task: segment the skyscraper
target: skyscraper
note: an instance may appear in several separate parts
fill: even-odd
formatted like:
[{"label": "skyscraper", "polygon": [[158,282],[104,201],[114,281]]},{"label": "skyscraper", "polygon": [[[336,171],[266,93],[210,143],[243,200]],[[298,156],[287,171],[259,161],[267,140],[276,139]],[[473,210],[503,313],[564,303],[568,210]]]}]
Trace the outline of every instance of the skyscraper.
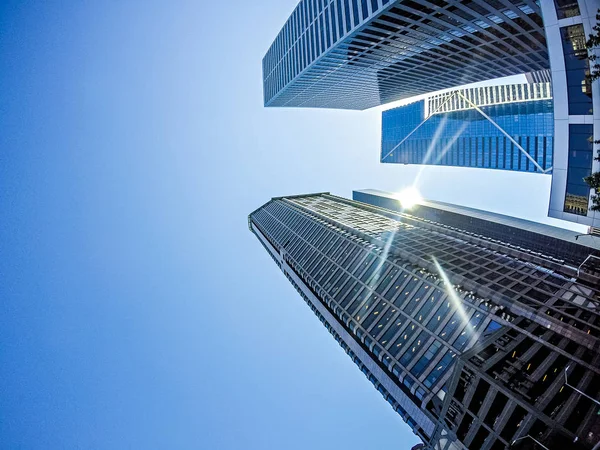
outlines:
[{"label": "skyscraper", "polygon": [[[586,76],[590,71],[585,38],[593,32],[600,0],[518,0],[496,1],[464,0],[442,1],[418,0],[301,0],[263,58],[263,85],[265,106],[314,107],[364,109],[421,94],[509,75],[534,72],[538,74],[550,68],[553,87],[554,141],[552,164],[552,185],[548,216],[600,229],[600,212],[590,211],[590,190],[583,178],[600,170],[600,162],[594,161],[595,150],[593,141],[598,139],[600,119],[600,93],[597,81],[591,82]],[[542,171],[525,154],[521,152],[527,161],[509,169]],[[539,82],[545,80],[534,75],[528,80]]]},{"label": "skyscraper", "polygon": [[598,0],[557,0],[540,2],[544,20],[545,33],[549,43],[548,47],[554,93],[555,149],[549,211],[549,216],[560,219],[600,228],[600,213],[589,210],[590,189],[582,179],[595,171],[600,171],[600,163],[593,160],[595,152],[593,141],[599,139],[600,129],[598,129],[600,108],[598,82],[592,83],[586,76],[590,71],[586,41],[596,23],[596,13],[600,5]]},{"label": "skyscraper", "polygon": [[503,449],[514,443],[514,449],[535,439],[550,449],[592,449],[600,440],[600,417],[596,415],[600,393],[600,290],[600,269],[587,258],[577,269],[570,262],[427,218],[323,194],[275,198],[249,215],[249,227],[279,267],[329,331],[389,403],[402,416],[429,449]]},{"label": "skyscraper", "polygon": [[[483,239],[502,242],[506,252],[518,257],[522,251],[530,253],[531,257],[540,256],[544,259],[537,262],[551,269],[571,267],[571,273],[566,275],[586,278],[586,266],[597,260],[589,255],[600,257],[600,239],[586,235],[576,234],[572,231],[522,219],[462,206],[429,200],[422,200],[407,211],[403,209],[397,195],[379,190],[367,189],[353,191],[353,200],[427,220],[431,220],[441,225],[459,229],[468,234]],[[594,282],[594,278],[589,278],[588,282]]]},{"label": "skyscraper", "polygon": [[345,0],[301,0],[263,58],[264,101],[266,106],[289,106],[364,109],[408,97],[458,85],[549,68],[548,57],[540,9],[536,2],[520,0],[498,1]]},{"label": "skyscraper", "polygon": [[418,101],[383,112],[382,117],[382,134],[381,163],[444,165],[512,170],[542,173],[550,173],[552,169],[554,126],[553,105],[550,83],[524,83],[459,89],[427,97]]}]

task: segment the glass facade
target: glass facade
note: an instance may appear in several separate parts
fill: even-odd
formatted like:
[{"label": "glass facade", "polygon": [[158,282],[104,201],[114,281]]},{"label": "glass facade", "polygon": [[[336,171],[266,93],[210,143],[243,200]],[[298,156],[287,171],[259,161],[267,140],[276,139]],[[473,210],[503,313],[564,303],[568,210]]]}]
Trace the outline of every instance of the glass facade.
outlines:
[{"label": "glass facade", "polygon": [[[597,419],[587,422],[580,431],[573,425],[581,414],[590,414],[595,405],[572,406],[577,392],[568,392],[552,415],[545,403],[561,387],[559,374],[567,365],[578,374],[579,386],[596,398],[600,392],[600,370],[590,362],[599,360],[600,316],[595,308],[600,304],[599,290],[544,267],[531,253],[515,257],[500,243],[469,238],[469,233],[433,221],[362,204],[326,194],[276,198],[249,215],[249,227],[318,317],[382,395],[424,441],[427,449],[450,450],[457,439],[466,447],[486,450],[506,447],[523,432],[550,432],[571,440],[600,424]],[[576,443],[572,450],[589,448]]]},{"label": "glass facade", "polygon": [[590,187],[584,182],[584,178],[591,175],[594,155],[593,132],[593,125],[589,124],[569,124],[569,149],[567,179],[566,194],[564,207],[564,211],[569,213],[587,216],[590,191]]},{"label": "glass facade", "polygon": [[453,86],[459,79],[463,84],[494,78],[545,69],[549,66],[545,39],[539,7],[536,2],[509,1],[503,2],[437,2],[390,0],[301,0],[263,58],[264,101],[266,106],[320,107],[362,109],[404,98]]},{"label": "glass facade", "polygon": [[445,165],[513,170],[545,173],[552,169],[554,127],[553,106],[548,83],[484,87],[461,90],[461,94],[452,96],[453,91],[441,98],[431,98],[383,112],[382,117],[382,140],[381,163]]},{"label": "glass facade", "polygon": [[558,19],[561,19],[573,17],[580,15],[580,11],[579,6],[577,0],[554,0],[555,5]]},{"label": "glass facade", "polygon": [[[591,254],[600,257],[600,240],[577,240],[578,233],[568,230],[517,218],[461,206],[428,200],[424,200],[410,209],[410,215],[439,223],[452,228],[463,230],[480,239],[491,240],[501,242],[509,248],[515,254],[522,252],[528,252],[533,257],[540,256],[548,260],[564,261],[568,267],[579,267]],[[382,191],[367,189],[369,190],[353,191],[353,200],[394,211],[403,212],[402,206],[394,194]],[[573,269],[569,269],[564,275],[571,277],[574,273]],[[587,157],[582,159],[586,161]]]},{"label": "glass facade", "polygon": [[586,47],[586,38],[583,25],[578,24],[561,28],[561,32],[567,80],[569,115],[588,115],[593,113],[591,83],[586,77],[590,73],[588,55]]}]

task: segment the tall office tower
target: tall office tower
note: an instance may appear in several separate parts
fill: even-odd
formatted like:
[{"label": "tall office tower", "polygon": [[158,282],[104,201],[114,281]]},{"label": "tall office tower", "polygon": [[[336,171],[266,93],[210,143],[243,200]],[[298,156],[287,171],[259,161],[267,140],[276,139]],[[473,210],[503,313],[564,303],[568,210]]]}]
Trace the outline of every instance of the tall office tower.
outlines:
[{"label": "tall office tower", "polygon": [[600,440],[600,360],[599,273],[588,268],[584,278],[566,262],[551,257],[432,220],[326,194],[274,198],[249,215],[249,227],[319,319],[390,404],[422,439],[427,450],[534,448],[535,441],[550,449],[592,449]]},{"label": "tall office tower", "polygon": [[442,165],[500,169],[544,173],[551,173],[552,165],[554,126],[553,105],[550,83],[524,83],[459,89],[427,97],[421,100],[383,112],[382,119],[382,136],[381,163]]},{"label": "tall office tower", "polygon": [[594,227],[600,230],[600,213],[589,210],[590,189],[582,179],[594,172],[600,171],[600,162],[593,160],[596,150],[593,141],[599,139],[600,111],[598,81],[592,83],[586,76],[590,71],[586,41],[596,23],[596,13],[600,7],[600,0],[556,0],[540,2],[544,20],[545,33],[547,37],[552,80],[554,89],[554,158],[549,210],[549,216]]},{"label": "tall office tower", "polygon": [[502,242],[505,252],[520,259],[522,251],[530,254],[529,258],[541,258],[535,262],[549,269],[561,272],[566,276],[579,278],[593,284],[598,280],[595,272],[600,272],[600,238],[586,234],[577,234],[572,231],[518,218],[443,202],[422,199],[408,210],[404,210],[397,194],[371,189],[353,191],[353,200],[423,219],[433,221],[443,226],[459,229],[468,235],[493,242]]},{"label": "tall office tower", "polygon": [[363,109],[424,93],[478,81],[550,68],[540,9],[537,2],[526,0],[488,1],[459,0],[455,1],[389,0],[301,0],[263,58],[264,101],[266,106],[325,107],[332,108]]},{"label": "tall office tower", "polygon": [[[301,0],[263,58],[263,85],[265,106],[312,107],[364,109],[417,95],[514,74],[529,73],[528,81],[547,81],[544,71],[550,68],[554,94],[554,148],[549,216],[594,227],[600,231],[600,212],[590,210],[590,190],[582,178],[600,170],[600,162],[594,160],[595,150],[593,141],[598,140],[600,121],[600,92],[597,81],[591,82],[586,76],[590,71],[585,38],[593,32],[600,0],[493,0]],[[525,157],[537,170],[541,171],[529,158]]]}]

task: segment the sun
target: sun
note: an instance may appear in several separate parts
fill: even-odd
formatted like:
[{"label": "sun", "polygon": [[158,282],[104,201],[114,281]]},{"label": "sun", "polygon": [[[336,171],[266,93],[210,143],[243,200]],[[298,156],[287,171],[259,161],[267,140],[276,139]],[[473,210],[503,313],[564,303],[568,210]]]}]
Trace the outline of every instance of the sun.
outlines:
[{"label": "sun", "polygon": [[423,199],[422,198],[419,192],[416,188],[411,186],[396,194],[396,198],[400,201],[401,204],[404,209],[411,209],[416,205],[421,203]]}]

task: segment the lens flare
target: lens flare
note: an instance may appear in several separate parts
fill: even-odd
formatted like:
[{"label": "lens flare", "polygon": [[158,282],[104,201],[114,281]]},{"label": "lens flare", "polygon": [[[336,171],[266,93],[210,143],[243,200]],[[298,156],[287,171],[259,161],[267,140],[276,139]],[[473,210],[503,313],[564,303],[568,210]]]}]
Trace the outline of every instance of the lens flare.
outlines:
[{"label": "lens flare", "polygon": [[463,305],[461,298],[455,290],[447,275],[435,257],[431,257],[434,263],[439,274],[443,281],[449,298],[454,308],[458,313],[460,319],[465,327],[465,331],[469,332],[470,335],[474,332],[473,328],[469,322],[469,317]]},{"label": "lens flare", "polygon": [[404,209],[411,209],[416,205],[421,203],[423,199],[422,198],[418,190],[414,187],[410,187],[405,189],[396,195],[396,197],[400,202]]}]

